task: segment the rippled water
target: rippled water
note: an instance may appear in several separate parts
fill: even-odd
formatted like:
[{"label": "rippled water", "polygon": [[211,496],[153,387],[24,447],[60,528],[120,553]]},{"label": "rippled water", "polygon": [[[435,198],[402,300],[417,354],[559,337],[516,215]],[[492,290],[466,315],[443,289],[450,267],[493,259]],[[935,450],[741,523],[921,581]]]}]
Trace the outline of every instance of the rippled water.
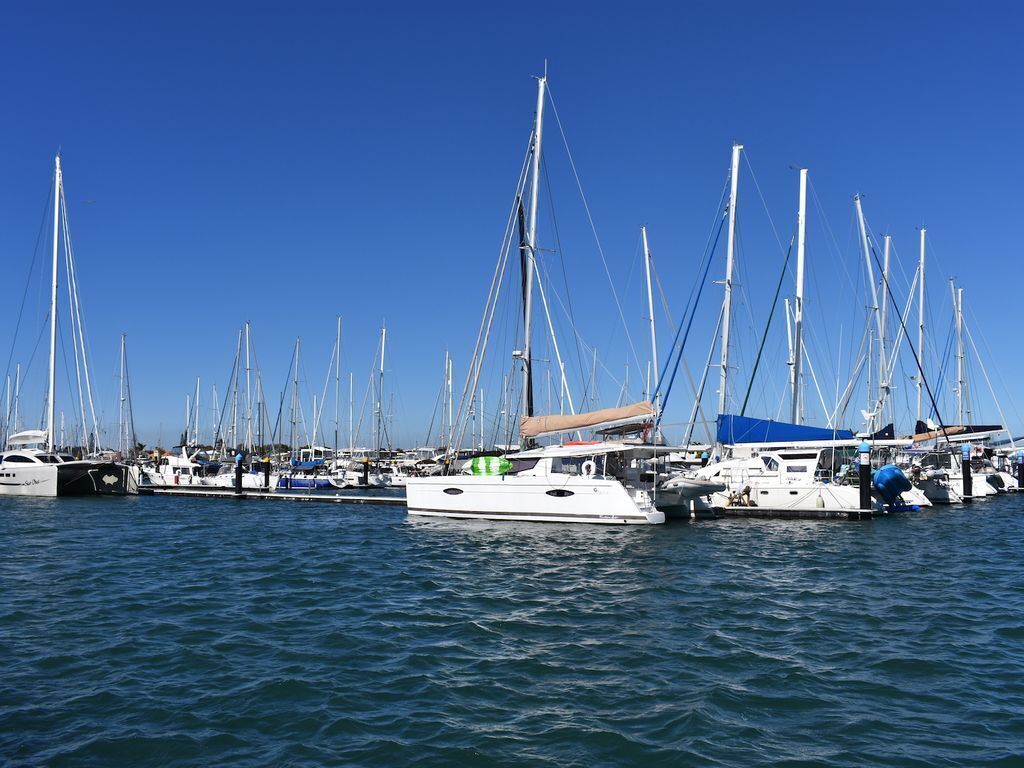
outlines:
[{"label": "rippled water", "polygon": [[862,523],[729,520],[640,528],[412,521],[398,508],[144,498],[109,500],[0,500],[0,763],[14,765],[293,765],[754,765],[1024,765],[1024,496]]}]

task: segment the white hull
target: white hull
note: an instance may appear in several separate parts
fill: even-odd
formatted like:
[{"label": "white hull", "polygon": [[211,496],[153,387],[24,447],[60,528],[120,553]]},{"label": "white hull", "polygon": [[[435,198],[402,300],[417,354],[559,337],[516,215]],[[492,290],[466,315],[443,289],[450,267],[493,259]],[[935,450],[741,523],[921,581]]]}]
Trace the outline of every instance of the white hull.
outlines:
[{"label": "white hull", "polygon": [[[233,473],[226,473],[204,477],[178,471],[173,467],[164,466],[159,468],[147,468],[142,470],[143,481],[147,486],[169,488],[180,487],[199,486],[225,488],[233,489],[235,484]],[[242,476],[242,488],[248,490],[260,490],[266,488],[263,473],[244,472]],[[277,487],[278,474],[270,474],[270,490]]]},{"label": "white hull", "polygon": [[51,464],[18,466],[17,470],[6,466],[0,469],[0,495],[11,496],[57,497],[57,465]]},{"label": "white hull", "polygon": [[417,516],[546,522],[612,524],[661,524],[666,516],[654,507],[645,491],[625,488],[618,480],[566,475],[530,476],[460,476],[409,478],[407,484],[408,514]]}]

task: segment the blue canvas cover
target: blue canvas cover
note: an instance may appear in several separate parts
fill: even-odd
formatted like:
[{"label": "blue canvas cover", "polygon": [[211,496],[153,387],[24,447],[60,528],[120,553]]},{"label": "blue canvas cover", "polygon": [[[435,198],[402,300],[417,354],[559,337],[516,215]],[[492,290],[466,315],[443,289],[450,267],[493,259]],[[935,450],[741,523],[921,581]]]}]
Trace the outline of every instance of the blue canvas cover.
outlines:
[{"label": "blue canvas cover", "polygon": [[717,426],[717,441],[722,444],[761,443],[784,443],[809,441],[846,440],[853,439],[853,433],[848,430],[838,430],[779,422],[767,419],[757,419],[749,417],[725,414],[718,417]]}]

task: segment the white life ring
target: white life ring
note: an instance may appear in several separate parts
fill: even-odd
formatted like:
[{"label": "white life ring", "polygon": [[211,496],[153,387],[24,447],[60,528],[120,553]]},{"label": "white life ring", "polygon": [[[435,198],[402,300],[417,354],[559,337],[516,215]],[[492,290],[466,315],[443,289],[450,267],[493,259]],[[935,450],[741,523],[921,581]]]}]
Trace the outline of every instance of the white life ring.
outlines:
[{"label": "white life ring", "polygon": [[581,471],[584,476],[590,478],[594,476],[596,471],[596,463],[592,460],[586,460],[581,466]]}]

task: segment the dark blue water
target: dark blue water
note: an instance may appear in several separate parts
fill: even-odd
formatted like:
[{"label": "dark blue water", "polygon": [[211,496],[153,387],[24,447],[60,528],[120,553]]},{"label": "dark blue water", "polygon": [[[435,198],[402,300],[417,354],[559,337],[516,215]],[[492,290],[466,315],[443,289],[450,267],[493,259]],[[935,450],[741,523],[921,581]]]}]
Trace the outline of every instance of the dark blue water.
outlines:
[{"label": "dark blue water", "polygon": [[1007,498],[865,523],[761,521],[718,521],[640,528],[409,521],[400,508],[137,498],[128,500],[0,500],[0,764],[72,766],[550,765],[897,766],[1024,765],[1024,499]]}]

